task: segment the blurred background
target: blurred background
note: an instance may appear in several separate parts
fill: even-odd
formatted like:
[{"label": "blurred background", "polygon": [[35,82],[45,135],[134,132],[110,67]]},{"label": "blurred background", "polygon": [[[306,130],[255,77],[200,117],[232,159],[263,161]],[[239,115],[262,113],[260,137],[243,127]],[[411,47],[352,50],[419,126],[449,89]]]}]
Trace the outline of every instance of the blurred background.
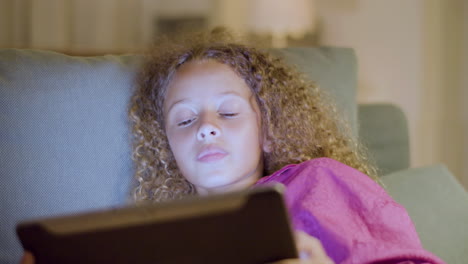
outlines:
[{"label": "blurred background", "polygon": [[351,47],[355,49],[359,65],[359,79],[358,102],[363,103],[388,102],[401,106],[409,121],[411,149],[411,166],[416,167],[444,162],[468,190],[468,106],[463,103],[468,96],[468,1],[464,0],[241,0],[0,0],[0,48],[28,48],[53,50],[75,55],[95,55],[113,53],[140,52],[159,35],[172,33],[174,29],[193,30],[211,29],[215,26],[222,25],[276,47],[292,46],[325,45]]}]

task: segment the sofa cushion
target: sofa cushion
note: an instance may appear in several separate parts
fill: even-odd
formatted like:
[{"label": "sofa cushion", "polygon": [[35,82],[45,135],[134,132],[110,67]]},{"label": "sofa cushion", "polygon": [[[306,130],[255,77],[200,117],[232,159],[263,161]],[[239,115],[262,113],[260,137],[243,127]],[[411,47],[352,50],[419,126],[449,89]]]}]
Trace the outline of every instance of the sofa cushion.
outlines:
[{"label": "sofa cushion", "polygon": [[[20,220],[121,205],[127,201],[132,175],[132,163],[130,157],[129,130],[127,120],[127,109],[136,70],[141,61],[141,56],[132,55],[87,57],[73,57],[46,51],[8,49],[0,51],[0,246],[0,263],[16,263],[21,253],[21,247],[16,237],[14,227]],[[351,49],[329,48],[311,48],[307,49],[288,49],[283,52],[289,62],[296,63],[324,89],[330,89],[340,100],[343,112],[354,118],[356,112],[355,93],[356,64],[354,54]]]},{"label": "sofa cushion", "polygon": [[358,109],[359,139],[368,149],[379,170],[380,175],[385,175],[389,173],[409,168],[410,164],[409,138],[407,121],[404,113],[398,106],[391,104],[385,104],[359,104]]},{"label": "sofa cushion", "polygon": [[136,57],[130,56],[117,57],[113,56],[90,58],[75,58],[55,53],[24,50],[7,50],[0,53],[0,184],[0,263],[16,263],[20,253],[20,246],[15,236],[15,224],[20,220],[124,204],[132,172],[128,141],[126,110],[132,82]]},{"label": "sofa cushion", "polygon": [[311,48],[291,47],[282,49],[272,50],[272,53],[283,58],[293,66],[305,74],[306,78],[318,84],[328,97],[335,101],[338,109],[345,119],[349,121],[352,129],[356,136],[358,131],[357,124],[357,105],[356,101],[357,83],[357,61],[353,50],[345,48],[325,47]]},{"label": "sofa cushion", "polygon": [[466,263],[468,259],[468,230],[466,226],[468,222],[468,194],[466,191],[451,173],[443,165],[437,165],[426,167],[399,171],[385,176],[382,180],[387,187],[388,191],[396,201],[405,207],[414,223],[422,243],[425,248],[438,256],[448,263],[455,264],[459,264]]}]

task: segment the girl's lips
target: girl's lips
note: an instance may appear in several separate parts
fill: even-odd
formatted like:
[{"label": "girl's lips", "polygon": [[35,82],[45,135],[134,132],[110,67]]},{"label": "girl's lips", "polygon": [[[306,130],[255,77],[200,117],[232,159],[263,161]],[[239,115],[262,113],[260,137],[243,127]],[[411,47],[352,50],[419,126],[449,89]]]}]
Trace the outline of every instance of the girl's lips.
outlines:
[{"label": "girl's lips", "polygon": [[201,162],[211,162],[219,160],[225,157],[228,154],[222,153],[212,153],[214,154],[209,154],[202,157],[198,159],[197,160]]},{"label": "girl's lips", "polygon": [[222,149],[217,147],[210,147],[212,146],[202,149],[202,150],[198,155],[197,157],[197,161],[202,162],[211,162],[219,160],[223,158],[228,155],[228,153]]}]

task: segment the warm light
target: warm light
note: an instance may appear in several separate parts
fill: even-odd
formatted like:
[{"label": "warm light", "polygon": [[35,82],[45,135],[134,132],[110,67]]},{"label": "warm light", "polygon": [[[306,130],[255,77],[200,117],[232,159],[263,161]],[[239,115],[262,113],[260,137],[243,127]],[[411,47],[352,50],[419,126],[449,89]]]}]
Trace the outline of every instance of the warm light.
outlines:
[{"label": "warm light", "polygon": [[307,32],[311,32],[314,30],[315,22],[315,16],[313,0],[251,0],[250,3],[251,4],[248,24],[251,31],[258,34],[271,34],[274,47],[283,47],[287,45],[287,37],[290,36],[294,38],[302,38]]}]

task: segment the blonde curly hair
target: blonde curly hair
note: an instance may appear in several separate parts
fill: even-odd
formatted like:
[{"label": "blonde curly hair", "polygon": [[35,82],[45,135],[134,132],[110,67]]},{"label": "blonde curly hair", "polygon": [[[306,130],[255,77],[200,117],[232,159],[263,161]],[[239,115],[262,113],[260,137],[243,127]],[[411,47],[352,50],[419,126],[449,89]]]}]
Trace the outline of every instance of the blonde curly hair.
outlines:
[{"label": "blonde curly hair", "polygon": [[264,175],[269,175],[288,164],[301,162],[318,157],[329,157],[355,168],[368,175],[379,183],[375,167],[369,162],[365,152],[353,138],[349,127],[318,86],[304,78],[299,72],[279,58],[273,56],[259,49],[233,41],[233,36],[223,31],[185,37],[182,41],[174,40],[159,41],[148,55],[138,77],[137,88],[131,102],[129,115],[133,128],[133,158],[136,168],[135,176],[137,183],[132,195],[136,202],[148,201],[160,201],[179,198],[196,193],[194,186],[186,180],[178,169],[175,159],[171,151],[164,128],[163,104],[168,86],[180,66],[190,61],[203,60],[213,60],[227,65],[243,79],[251,89],[256,98],[261,114],[262,133],[271,144],[271,152],[264,153]]}]

